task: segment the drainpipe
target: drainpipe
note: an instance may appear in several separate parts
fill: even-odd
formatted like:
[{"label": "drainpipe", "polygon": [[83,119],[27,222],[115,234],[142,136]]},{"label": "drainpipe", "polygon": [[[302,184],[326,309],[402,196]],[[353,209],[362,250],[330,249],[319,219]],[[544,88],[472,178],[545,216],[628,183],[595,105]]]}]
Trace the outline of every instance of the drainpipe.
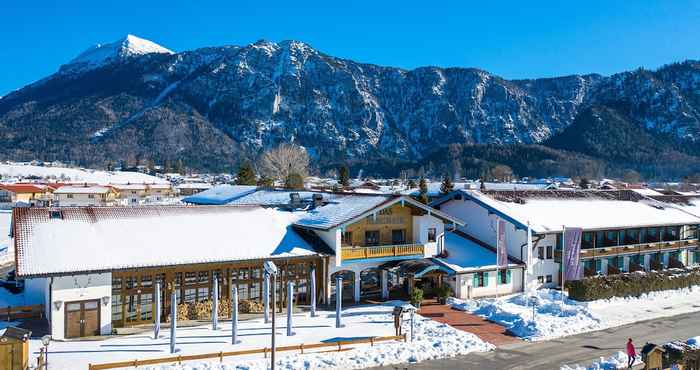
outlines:
[{"label": "drainpipe", "polygon": [[54,278],[52,277],[50,278],[49,289],[48,310],[47,319],[49,323],[49,326],[52,333],[52,312],[53,308],[52,295],[52,290],[53,282]]}]

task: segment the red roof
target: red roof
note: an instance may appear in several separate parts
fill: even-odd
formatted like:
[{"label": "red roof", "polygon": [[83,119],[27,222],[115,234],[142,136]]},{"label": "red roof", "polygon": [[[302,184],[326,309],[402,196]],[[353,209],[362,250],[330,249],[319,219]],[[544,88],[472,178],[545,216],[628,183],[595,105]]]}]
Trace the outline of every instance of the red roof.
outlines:
[{"label": "red roof", "polygon": [[41,193],[45,191],[43,187],[37,185],[29,184],[0,184],[0,189],[6,190],[15,193]]}]

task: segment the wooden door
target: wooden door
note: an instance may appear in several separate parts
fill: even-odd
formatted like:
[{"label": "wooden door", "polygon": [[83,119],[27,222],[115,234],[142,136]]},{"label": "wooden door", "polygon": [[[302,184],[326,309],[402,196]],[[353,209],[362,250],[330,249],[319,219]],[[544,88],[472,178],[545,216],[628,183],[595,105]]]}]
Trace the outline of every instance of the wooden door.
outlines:
[{"label": "wooden door", "polygon": [[91,301],[68,302],[65,306],[65,338],[71,338],[100,335],[100,319],[99,300],[89,300]]},{"label": "wooden door", "polygon": [[94,336],[100,334],[99,311],[99,301],[96,300],[92,301],[87,301],[82,303],[83,317],[83,331],[81,336]]},{"label": "wooden door", "polygon": [[66,333],[65,334],[66,338],[73,338],[81,336],[82,321],[81,302],[73,302],[69,303],[66,303],[65,308],[66,312],[65,329]]}]

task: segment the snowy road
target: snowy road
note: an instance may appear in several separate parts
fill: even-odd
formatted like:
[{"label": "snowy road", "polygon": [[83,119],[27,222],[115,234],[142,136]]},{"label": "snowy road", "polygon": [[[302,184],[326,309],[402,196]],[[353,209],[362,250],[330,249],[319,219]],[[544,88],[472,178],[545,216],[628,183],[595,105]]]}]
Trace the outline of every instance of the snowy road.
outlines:
[{"label": "snowy road", "polygon": [[562,364],[588,364],[601,357],[607,357],[624,348],[627,338],[632,337],[638,347],[646,342],[663,343],[673,340],[683,340],[700,334],[700,312],[661,318],[595,332],[586,333],[544,342],[524,342],[517,345],[500,347],[495,351],[487,353],[476,353],[449,359],[427,361],[416,364],[377,368],[376,369],[454,370],[473,369],[484,370],[519,369],[559,369]]}]

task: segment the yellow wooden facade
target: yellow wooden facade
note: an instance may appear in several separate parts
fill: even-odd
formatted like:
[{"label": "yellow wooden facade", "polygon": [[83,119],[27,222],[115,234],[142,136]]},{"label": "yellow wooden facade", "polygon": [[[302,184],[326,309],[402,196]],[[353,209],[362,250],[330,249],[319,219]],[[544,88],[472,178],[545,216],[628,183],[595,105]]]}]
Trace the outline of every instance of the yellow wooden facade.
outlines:
[{"label": "yellow wooden facade", "polygon": [[[377,246],[366,243],[366,231],[379,231],[379,241],[377,245],[409,244],[413,242],[413,235],[412,208],[408,206],[402,206],[400,203],[395,205],[377,212],[376,216],[369,216],[361,220],[346,227],[343,234],[342,243],[342,247],[357,246]],[[392,238],[392,230],[403,230],[404,234],[404,240],[400,243],[396,243]]]}]

